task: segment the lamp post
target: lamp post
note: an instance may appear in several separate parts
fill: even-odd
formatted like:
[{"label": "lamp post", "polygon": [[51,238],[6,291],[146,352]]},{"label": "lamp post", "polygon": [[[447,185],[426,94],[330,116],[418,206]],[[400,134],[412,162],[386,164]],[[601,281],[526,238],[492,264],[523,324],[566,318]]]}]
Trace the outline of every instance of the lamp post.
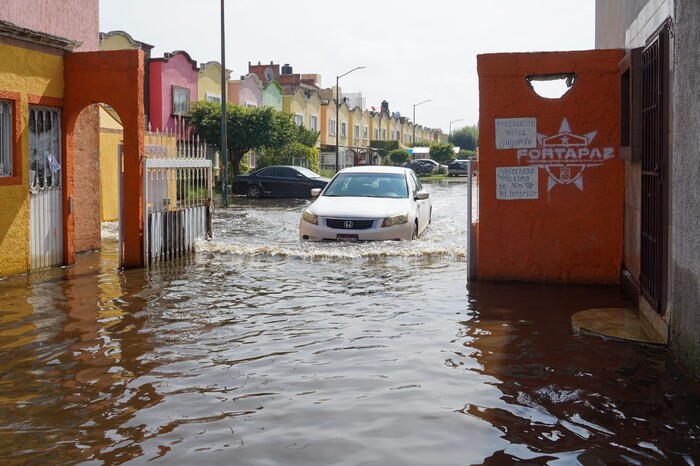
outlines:
[{"label": "lamp post", "polygon": [[349,71],[336,77],[336,140],[336,145],[335,150],[336,154],[335,167],[336,172],[340,171],[339,170],[339,133],[340,129],[339,114],[339,106],[340,108],[339,99],[339,79],[344,76],[350,73],[359,69],[364,69],[364,66],[360,66],[352,69]]},{"label": "lamp post", "polygon": [[459,122],[459,121],[463,121],[463,119],[458,119],[456,120],[450,121],[449,126],[448,139],[450,135],[451,137],[451,129],[452,123]]},{"label": "lamp post", "polygon": [[428,99],[415,104],[413,104],[413,127],[412,142],[415,147],[416,140],[415,142],[415,130],[416,126],[415,113],[415,107],[424,103],[429,102],[432,100]]},{"label": "lamp post", "polygon": [[227,176],[227,126],[226,103],[226,89],[227,83],[226,76],[225,53],[225,27],[224,0],[221,0],[221,143],[222,173],[222,207],[228,207],[227,191],[228,189]]}]

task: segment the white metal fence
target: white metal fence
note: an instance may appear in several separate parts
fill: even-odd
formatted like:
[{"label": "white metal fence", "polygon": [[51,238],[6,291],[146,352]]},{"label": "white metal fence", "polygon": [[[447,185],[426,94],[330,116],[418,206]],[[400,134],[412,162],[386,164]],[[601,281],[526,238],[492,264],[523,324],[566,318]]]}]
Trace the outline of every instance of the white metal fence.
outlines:
[{"label": "white metal fence", "polygon": [[61,174],[62,151],[61,146],[61,111],[57,108],[31,106],[29,112],[29,172],[30,194],[30,269],[39,269],[63,264],[63,216]]},{"label": "white metal fence", "polygon": [[145,143],[144,178],[144,248],[146,265],[181,256],[192,251],[197,238],[211,238],[212,186],[212,160],[207,158],[207,146],[195,137],[187,137],[187,130],[181,122],[174,132],[148,132]]}]

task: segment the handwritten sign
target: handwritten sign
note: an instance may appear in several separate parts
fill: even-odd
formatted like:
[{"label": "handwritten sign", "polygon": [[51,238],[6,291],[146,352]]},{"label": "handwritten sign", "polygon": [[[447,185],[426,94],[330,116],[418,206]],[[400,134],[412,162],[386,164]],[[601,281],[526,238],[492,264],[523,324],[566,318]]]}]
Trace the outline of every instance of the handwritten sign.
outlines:
[{"label": "handwritten sign", "polygon": [[519,166],[517,167],[496,167],[496,191],[498,200],[510,200],[539,199],[538,182],[538,168],[533,166]]},{"label": "handwritten sign", "polygon": [[495,127],[496,149],[506,149],[535,148],[537,143],[537,125],[536,118],[508,118],[506,119],[495,119]]}]

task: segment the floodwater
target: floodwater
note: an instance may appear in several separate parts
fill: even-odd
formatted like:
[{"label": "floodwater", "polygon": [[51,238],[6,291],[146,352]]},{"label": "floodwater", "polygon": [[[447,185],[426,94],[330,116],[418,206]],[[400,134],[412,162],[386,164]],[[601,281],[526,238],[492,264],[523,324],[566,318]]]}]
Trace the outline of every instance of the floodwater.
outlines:
[{"label": "floodwater", "polygon": [[147,270],[118,271],[113,229],[107,229],[103,252],[81,255],[75,266],[0,281],[0,464],[398,465],[553,464],[697,464],[700,459],[700,389],[682,373],[668,350],[574,334],[569,317],[580,309],[629,305],[616,287],[586,287],[480,283],[466,287],[465,183],[428,184],[434,203],[433,225],[419,241],[369,244],[307,244],[297,241],[298,221],[307,201],[233,199],[234,207],[216,210],[213,241],[200,244],[196,255]]}]

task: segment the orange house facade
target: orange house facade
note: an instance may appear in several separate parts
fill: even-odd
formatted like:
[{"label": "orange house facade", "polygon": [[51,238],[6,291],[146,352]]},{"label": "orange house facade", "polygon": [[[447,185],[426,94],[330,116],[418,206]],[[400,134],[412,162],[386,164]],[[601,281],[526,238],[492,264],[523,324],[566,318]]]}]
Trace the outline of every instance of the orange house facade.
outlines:
[{"label": "orange house facade", "polygon": [[[0,61],[3,72],[0,76],[0,229],[0,276],[7,276],[74,262],[76,252],[100,246],[99,194],[99,178],[85,171],[86,165],[96,167],[93,159],[84,155],[84,151],[97,143],[97,131],[93,137],[92,112],[95,103],[106,102],[120,110],[130,131],[125,136],[124,144],[133,155],[125,158],[124,170],[136,180],[140,177],[139,144],[143,145],[143,88],[137,84],[142,81],[143,66],[138,60],[141,52],[118,53],[74,52],[80,45],[78,41],[27,28],[7,21],[0,21]],[[139,208],[139,183],[134,180],[133,193],[125,192],[125,220],[124,225],[130,238],[125,250],[125,265],[139,266],[142,262],[141,244],[138,240],[141,223]],[[141,114],[140,122],[128,116]],[[95,203],[86,199],[93,196]]]}]

